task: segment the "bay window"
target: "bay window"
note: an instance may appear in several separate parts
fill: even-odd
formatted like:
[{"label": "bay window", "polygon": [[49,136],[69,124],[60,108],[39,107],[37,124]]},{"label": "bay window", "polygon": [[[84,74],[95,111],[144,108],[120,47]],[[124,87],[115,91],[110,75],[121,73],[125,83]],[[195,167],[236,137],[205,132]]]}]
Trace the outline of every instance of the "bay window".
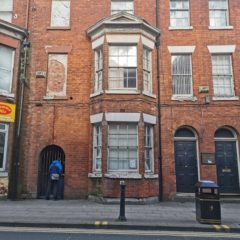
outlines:
[{"label": "bay window", "polygon": [[109,46],[109,89],[136,89],[137,85],[137,47],[135,46]]}]

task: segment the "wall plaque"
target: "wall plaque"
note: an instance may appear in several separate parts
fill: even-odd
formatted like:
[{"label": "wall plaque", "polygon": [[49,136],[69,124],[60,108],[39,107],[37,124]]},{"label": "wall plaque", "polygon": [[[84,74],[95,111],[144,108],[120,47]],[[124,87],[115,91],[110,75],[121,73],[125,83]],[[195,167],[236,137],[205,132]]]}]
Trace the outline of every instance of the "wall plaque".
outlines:
[{"label": "wall plaque", "polygon": [[201,160],[202,164],[206,165],[210,165],[215,164],[215,154],[213,153],[202,153],[201,156]]}]

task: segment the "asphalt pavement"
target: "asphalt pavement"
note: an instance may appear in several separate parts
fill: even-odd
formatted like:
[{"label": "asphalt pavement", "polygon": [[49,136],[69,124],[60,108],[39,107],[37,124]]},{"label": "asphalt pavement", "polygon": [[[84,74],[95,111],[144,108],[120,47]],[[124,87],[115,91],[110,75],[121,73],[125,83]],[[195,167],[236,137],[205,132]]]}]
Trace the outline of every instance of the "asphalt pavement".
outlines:
[{"label": "asphalt pavement", "polygon": [[120,229],[133,229],[156,230],[200,231],[217,231],[222,232],[226,231],[233,232],[240,232],[240,203],[221,203],[221,209],[222,221],[221,225],[207,224],[201,224],[196,221],[195,202],[175,202],[173,201],[148,204],[132,204],[126,205],[125,214],[127,221],[119,221],[119,204],[108,204],[98,203],[87,200],[60,200],[56,201],[50,200],[41,200],[33,199],[31,200],[19,200],[15,201],[7,200],[0,200],[0,226],[48,227],[75,228],[97,228]]}]

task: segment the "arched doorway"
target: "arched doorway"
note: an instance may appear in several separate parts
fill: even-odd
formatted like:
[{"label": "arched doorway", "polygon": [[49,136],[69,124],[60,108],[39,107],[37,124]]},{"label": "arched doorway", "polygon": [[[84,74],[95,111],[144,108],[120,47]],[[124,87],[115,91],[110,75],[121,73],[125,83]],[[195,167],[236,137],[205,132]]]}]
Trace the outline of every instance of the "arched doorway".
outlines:
[{"label": "arched doorway", "polygon": [[194,131],[189,128],[184,127],[177,130],[174,137],[175,162],[176,182],[176,188],[177,192],[188,193],[193,193],[195,189],[195,185],[198,181],[198,163],[197,140],[197,136]]},{"label": "arched doorway", "polygon": [[40,198],[44,198],[46,195],[48,179],[48,168],[52,161],[56,159],[60,161],[62,163],[63,169],[63,174],[60,180],[60,185],[59,198],[63,198],[64,186],[64,182],[65,162],[65,154],[62,148],[58,146],[54,145],[49,145],[42,150],[40,154],[40,158],[38,176],[38,192],[37,197]]},{"label": "arched doorway", "polygon": [[239,169],[237,143],[237,138],[236,134],[232,129],[228,128],[219,128],[215,133],[215,153],[217,172],[218,184],[220,188],[221,193],[240,193],[239,182]]}]

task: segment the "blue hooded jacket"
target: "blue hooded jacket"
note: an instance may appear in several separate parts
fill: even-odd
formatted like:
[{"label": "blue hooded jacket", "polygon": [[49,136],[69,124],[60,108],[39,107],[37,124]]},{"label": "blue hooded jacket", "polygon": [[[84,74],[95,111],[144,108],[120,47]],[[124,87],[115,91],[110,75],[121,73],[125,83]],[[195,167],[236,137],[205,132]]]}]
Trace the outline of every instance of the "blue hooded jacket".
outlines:
[{"label": "blue hooded jacket", "polygon": [[62,171],[62,165],[58,160],[54,160],[50,165],[48,171],[49,169],[49,175],[56,173],[60,174]]}]

